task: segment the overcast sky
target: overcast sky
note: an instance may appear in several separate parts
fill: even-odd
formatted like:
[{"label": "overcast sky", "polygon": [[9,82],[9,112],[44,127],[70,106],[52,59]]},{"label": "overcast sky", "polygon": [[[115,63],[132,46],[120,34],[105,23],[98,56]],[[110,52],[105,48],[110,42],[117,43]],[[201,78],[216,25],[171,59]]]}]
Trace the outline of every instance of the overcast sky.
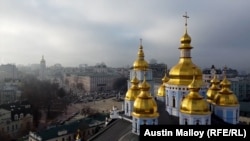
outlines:
[{"label": "overcast sky", "polygon": [[171,67],[177,63],[180,55],[179,51],[180,39],[184,32],[185,19],[183,17],[186,11],[189,17],[188,22],[188,32],[192,39],[191,44],[193,48],[191,53],[193,62],[202,68],[209,67],[214,64],[218,68],[224,67],[225,65],[231,68],[243,70],[250,70],[250,9],[250,0],[244,0],[239,1],[231,0],[214,0],[210,1],[188,0],[0,0],[0,58],[1,64],[13,63],[26,65],[39,63],[43,55],[46,61],[47,66],[51,66],[57,63],[67,66],[78,66],[82,64],[94,65],[103,61],[107,66],[114,67],[118,67],[131,66],[136,58],[141,37],[144,50],[145,58],[148,62],[152,59],[156,59],[158,63],[164,63]]}]

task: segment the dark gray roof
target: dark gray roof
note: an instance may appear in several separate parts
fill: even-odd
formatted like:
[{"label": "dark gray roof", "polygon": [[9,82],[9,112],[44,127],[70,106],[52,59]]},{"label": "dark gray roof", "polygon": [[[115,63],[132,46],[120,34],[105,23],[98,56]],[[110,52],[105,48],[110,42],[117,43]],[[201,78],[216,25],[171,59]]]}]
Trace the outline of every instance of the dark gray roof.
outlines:
[{"label": "dark gray roof", "polygon": [[178,125],[179,123],[179,118],[175,116],[169,115],[169,114],[165,109],[165,103],[160,101],[157,101],[158,109],[159,114],[160,112],[158,120],[158,124],[169,125]]},{"label": "dark gray roof", "polygon": [[128,133],[132,131],[132,126],[131,122],[127,121],[123,119],[116,119],[116,120],[111,123],[111,124],[104,128],[98,133],[94,136],[89,139],[88,141],[117,141],[122,137]]},{"label": "dark gray roof", "polygon": [[90,124],[92,124],[96,122],[97,121],[105,121],[106,117],[106,114],[102,114],[96,113],[98,114],[91,115],[87,117],[70,123],[56,126],[43,130],[36,132],[36,134],[40,136],[43,140],[46,140],[53,139],[53,138],[61,136],[62,135],[58,135],[58,132],[62,131],[66,131],[67,133],[65,134],[69,134],[76,133],[78,129],[82,130],[89,128]]}]

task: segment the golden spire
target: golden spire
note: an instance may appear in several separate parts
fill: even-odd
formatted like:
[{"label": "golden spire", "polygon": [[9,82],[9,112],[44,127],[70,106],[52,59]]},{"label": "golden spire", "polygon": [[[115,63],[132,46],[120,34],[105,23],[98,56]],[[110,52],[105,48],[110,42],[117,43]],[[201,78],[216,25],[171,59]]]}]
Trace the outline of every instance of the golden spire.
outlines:
[{"label": "golden spire", "polygon": [[189,114],[201,115],[208,114],[210,113],[209,108],[207,103],[199,93],[200,85],[200,83],[197,83],[195,75],[196,71],[194,67],[193,69],[194,71],[193,78],[192,82],[188,85],[188,87],[190,91],[185,97],[181,103],[180,110],[180,112],[184,113]]},{"label": "golden spire", "polygon": [[144,59],[144,55],[142,43],[142,39],[140,39],[140,44],[138,54],[137,60],[134,62],[133,67],[135,70],[142,70],[146,69],[146,71],[149,67],[148,62],[147,63]]},{"label": "golden spire", "polygon": [[167,65],[165,69],[165,74],[163,78],[162,79],[162,83],[164,84],[168,82],[169,80],[169,78],[167,76]]},{"label": "golden spire", "polygon": [[212,80],[211,78],[211,85],[208,90],[206,94],[207,98],[207,100],[209,103],[213,103],[215,97],[218,93],[220,89],[219,87],[219,83],[220,83],[219,79],[218,79],[216,74],[215,73]]},{"label": "golden spire", "polygon": [[159,115],[158,111],[157,110],[157,105],[154,99],[150,94],[150,86],[146,80],[146,72],[144,75],[144,79],[142,83],[140,85],[141,92],[140,93],[137,97],[134,103],[134,107],[132,115],[136,117],[141,117],[145,118],[152,117],[158,117]]},{"label": "golden spire", "polygon": [[185,32],[181,39],[181,47],[180,45],[179,49],[183,49],[183,48],[187,49],[191,49],[193,47],[189,44],[191,43],[191,38],[188,34],[187,29],[187,20],[189,17],[187,14],[187,12],[184,13],[186,14],[182,16],[185,18]]},{"label": "golden spire", "polygon": [[77,130],[76,140],[74,141],[79,141],[81,138],[80,133],[80,129]]},{"label": "golden spire", "polygon": [[160,87],[159,86],[157,96],[165,97],[166,94],[165,85],[169,80],[169,78],[167,76],[167,67],[165,70],[165,74],[163,78],[162,79],[162,83]]},{"label": "golden spire", "polygon": [[138,86],[139,82],[139,80],[137,78],[136,71],[134,71],[134,76],[131,80],[130,83],[131,81],[131,86],[128,90],[126,94],[125,99],[130,101],[134,101],[139,94],[140,91],[138,90],[140,90]]},{"label": "golden spire", "polygon": [[230,89],[231,82],[227,79],[226,74],[226,67],[224,70],[224,78],[221,82],[220,84],[222,88],[221,89],[215,97],[214,100],[214,104],[221,106],[227,106],[231,107],[238,106],[239,104],[238,100],[236,96]]}]

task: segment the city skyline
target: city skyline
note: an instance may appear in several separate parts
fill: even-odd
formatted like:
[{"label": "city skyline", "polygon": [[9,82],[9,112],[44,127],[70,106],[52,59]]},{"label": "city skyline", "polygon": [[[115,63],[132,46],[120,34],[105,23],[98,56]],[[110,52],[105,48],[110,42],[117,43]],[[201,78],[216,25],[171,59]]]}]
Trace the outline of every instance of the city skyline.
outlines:
[{"label": "city skyline", "polygon": [[38,64],[44,55],[47,66],[51,66],[57,63],[67,66],[78,66],[82,64],[94,65],[103,61],[108,66],[119,67],[131,66],[136,58],[141,38],[144,49],[145,58],[148,62],[153,58],[159,63],[167,64],[169,69],[178,62],[180,53],[178,48],[180,45],[180,38],[184,34],[185,26],[185,18],[182,18],[186,11],[189,17],[188,22],[188,32],[192,39],[191,45],[193,46],[191,53],[193,62],[202,68],[213,66],[221,68],[225,65],[233,69],[250,71],[250,66],[245,62],[250,60],[248,42],[250,37],[250,33],[248,32],[250,20],[248,15],[250,2],[245,0],[239,2],[226,0],[216,1],[198,1],[192,0],[188,1],[182,0],[173,1],[167,0],[160,0],[156,1],[144,0],[130,1],[132,0],[121,1],[109,0],[105,1],[85,0],[68,1],[64,0],[56,1],[34,1],[0,0],[0,50],[1,64],[13,63],[19,65]]}]

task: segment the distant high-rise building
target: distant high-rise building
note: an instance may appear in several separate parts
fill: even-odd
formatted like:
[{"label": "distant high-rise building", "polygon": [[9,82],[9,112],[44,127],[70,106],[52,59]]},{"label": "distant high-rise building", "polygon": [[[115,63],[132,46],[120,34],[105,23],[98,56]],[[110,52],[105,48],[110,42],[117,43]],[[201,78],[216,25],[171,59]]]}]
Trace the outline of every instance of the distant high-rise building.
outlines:
[{"label": "distant high-rise building", "polygon": [[39,79],[41,80],[45,80],[46,78],[46,62],[44,58],[44,56],[42,56],[42,58],[40,62],[40,66],[39,75]]}]

